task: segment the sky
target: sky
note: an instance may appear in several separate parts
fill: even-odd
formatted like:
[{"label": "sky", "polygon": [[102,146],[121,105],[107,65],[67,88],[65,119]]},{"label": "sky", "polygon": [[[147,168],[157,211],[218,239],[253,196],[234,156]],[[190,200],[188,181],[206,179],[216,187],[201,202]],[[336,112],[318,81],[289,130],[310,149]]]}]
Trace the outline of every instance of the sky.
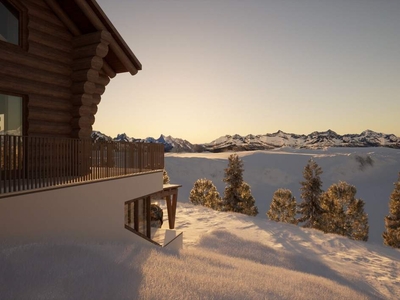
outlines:
[{"label": "sky", "polygon": [[399,116],[400,106],[400,1],[394,0],[280,0],[121,0],[115,1],[97,0],[100,5],[142,64],[144,69],[132,77],[129,73],[119,74],[107,86],[97,113],[93,128],[113,137],[124,132],[134,138],[157,137],[162,134],[185,139],[193,143],[205,143],[227,134],[265,134],[280,130],[290,133],[304,134],[331,129],[340,134],[359,133],[367,129],[400,136]]}]

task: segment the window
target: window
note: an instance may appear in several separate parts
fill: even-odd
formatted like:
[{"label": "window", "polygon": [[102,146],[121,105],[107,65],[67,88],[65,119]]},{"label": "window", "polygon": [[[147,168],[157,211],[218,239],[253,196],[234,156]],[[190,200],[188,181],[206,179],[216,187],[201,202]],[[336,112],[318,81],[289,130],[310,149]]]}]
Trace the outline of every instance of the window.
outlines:
[{"label": "window", "polygon": [[18,11],[14,7],[4,0],[0,0],[0,40],[11,43],[16,45],[20,45],[20,24],[19,26],[20,15]]},{"label": "window", "polygon": [[13,96],[4,94],[0,94],[0,135],[15,135],[22,136],[23,120],[23,98],[19,96]]}]

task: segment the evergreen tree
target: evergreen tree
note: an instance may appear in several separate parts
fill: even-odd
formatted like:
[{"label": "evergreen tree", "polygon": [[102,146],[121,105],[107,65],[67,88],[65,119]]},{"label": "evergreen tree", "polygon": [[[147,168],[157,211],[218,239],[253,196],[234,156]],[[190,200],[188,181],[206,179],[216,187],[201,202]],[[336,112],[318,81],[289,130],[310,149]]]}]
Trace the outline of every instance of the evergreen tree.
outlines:
[{"label": "evergreen tree", "polygon": [[255,200],[251,193],[251,190],[249,185],[245,182],[243,182],[240,188],[240,192],[239,192],[242,199],[242,202],[238,203],[241,209],[242,210],[238,211],[244,214],[252,216],[256,216],[258,213],[258,209],[256,205],[255,207]]},{"label": "evergreen tree", "polygon": [[299,208],[298,213],[302,215],[298,221],[300,222],[304,222],[303,227],[315,228],[319,229],[319,225],[320,217],[323,212],[320,201],[320,196],[322,192],[322,182],[319,176],[322,174],[322,170],[314,160],[310,159],[304,169],[303,174],[305,181],[300,182],[301,186],[301,197],[303,201],[299,204]]},{"label": "evergreen tree", "polygon": [[347,236],[354,240],[367,241],[368,239],[369,226],[368,223],[368,215],[364,212],[364,208],[365,202],[360,199],[356,199],[350,203],[347,210],[347,215],[349,220],[352,220],[352,224],[348,224],[347,229]]},{"label": "evergreen tree", "polygon": [[297,224],[296,215],[296,202],[295,198],[290,190],[286,189],[279,189],[274,193],[270,208],[267,213],[268,219],[279,222],[284,222],[293,224]]},{"label": "evergreen tree", "polygon": [[170,183],[170,179],[166,170],[165,168],[163,171],[163,184],[168,184]]},{"label": "evergreen tree", "polygon": [[195,182],[193,187],[190,193],[189,200],[195,205],[200,205],[211,208],[215,210],[221,210],[221,197],[212,181],[204,178],[205,179],[199,179]]},{"label": "evergreen tree", "polygon": [[394,183],[395,187],[390,196],[389,207],[389,214],[385,218],[385,226],[386,230],[383,234],[384,244],[396,248],[400,248],[400,171],[398,181]]},{"label": "evergreen tree", "polygon": [[326,192],[321,195],[321,205],[324,212],[321,217],[319,223],[320,229],[327,233],[333,233],[345,236],[355,240],[367,241],[369,228],[368,223],[368,217],[364,210],[364,200],[354,198],[357,191],[355,187],[345,182],[339,182],[339,183],[331,185]]},{"label": "evergreen tree", "polygon": [[226,184],[223,201],[223,210],[242,213],[254,216],[258,214],[258,210],[255,205],[255,201],[251,193],[249,185],[243,181],[243,174],[244,170],[242,161],[237,154],[231,154],[228,159],[228,166],[225,170],[225,176],[223,180]]}]

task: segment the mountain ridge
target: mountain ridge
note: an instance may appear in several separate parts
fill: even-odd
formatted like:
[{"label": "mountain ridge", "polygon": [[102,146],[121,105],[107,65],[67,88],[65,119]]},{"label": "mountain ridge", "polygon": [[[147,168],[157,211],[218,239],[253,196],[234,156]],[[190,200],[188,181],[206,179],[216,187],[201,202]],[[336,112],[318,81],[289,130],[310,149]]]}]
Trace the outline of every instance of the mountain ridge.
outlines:
[{"label": "mountain ridge", "polygon": [[211,152],[240,151],[269,150],[283,147],[313,149],[321,149],[329,147],[386,147],[400,149],[400,138],[393,134],[379,133],[368,129],[358,134],[347,134],[341,135],[329,129],[321,132],[315,131],[307,135],[303,134],[286,133],[280,130],[274,133],[269,133],[258,135],[250,134],[243,136],[238,134],[222,136],[208,143],[200,144],[193,144],[186,140],[162,134],[158,139],[151,137],[141,139],[130,137],[125,133],[118,134],[115,138],[106,135],[98,131],[92,131],[92,140],[135,142],[162,143],[166,152],[200,152],[207,151]]}]

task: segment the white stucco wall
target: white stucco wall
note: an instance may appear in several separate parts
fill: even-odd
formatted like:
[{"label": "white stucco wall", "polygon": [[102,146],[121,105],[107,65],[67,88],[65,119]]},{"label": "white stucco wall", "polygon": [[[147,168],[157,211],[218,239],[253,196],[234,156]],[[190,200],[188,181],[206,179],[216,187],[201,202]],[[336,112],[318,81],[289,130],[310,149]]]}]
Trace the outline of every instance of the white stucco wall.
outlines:
[{"label": "white stucco wall", "polygon": [[0,239],[4,242],[28,242],[56,240],[103,241],[113,242],[128,241],[141,241],[143,240],[124,228],[124,202],[162,190],[162,171],[141,175],[62,188],[4,198],[0,198]]}]

